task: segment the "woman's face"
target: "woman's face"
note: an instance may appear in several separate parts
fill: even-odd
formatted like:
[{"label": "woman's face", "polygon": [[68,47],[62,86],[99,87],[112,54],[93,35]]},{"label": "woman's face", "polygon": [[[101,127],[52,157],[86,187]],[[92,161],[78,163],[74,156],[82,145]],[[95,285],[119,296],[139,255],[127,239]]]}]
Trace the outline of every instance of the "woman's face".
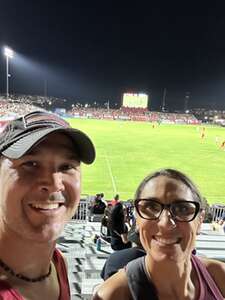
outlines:
[{"label": "woman's face", "polygon": [[[148,254],[156,261],[161,261],[167,259],[177,261],[187,260],[195,246],[196,234],[199,232],[200,226],[203,220],[203,213],[199,213],[193,221],[189,222],[179,222],[174,220],[168,209],[164,209],[158,220],[147,220],[142,218],[137,214],[137,223],[139,230],[141,243]],[[163,204],[169,204],[181,200],[190,201],[194,201],[191,190],[185,184],[178,180],[170,178],[166,176],[159,176],[147,182],[142,191],[139,197],[146,199],[153,198],[157,201]]]}]

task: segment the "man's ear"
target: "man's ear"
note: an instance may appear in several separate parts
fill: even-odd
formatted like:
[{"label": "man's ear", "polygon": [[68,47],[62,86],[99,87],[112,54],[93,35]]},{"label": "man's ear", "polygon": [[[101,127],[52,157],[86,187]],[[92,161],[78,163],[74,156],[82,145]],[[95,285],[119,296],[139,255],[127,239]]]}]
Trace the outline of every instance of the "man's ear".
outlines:
[{"label": "man's ear", "polygon": [[202,210],[200,213],[199,217],[199,221],[197,229],[197,234],[199,235],[201,230],[201,226],[205,218],[205,210]]}]

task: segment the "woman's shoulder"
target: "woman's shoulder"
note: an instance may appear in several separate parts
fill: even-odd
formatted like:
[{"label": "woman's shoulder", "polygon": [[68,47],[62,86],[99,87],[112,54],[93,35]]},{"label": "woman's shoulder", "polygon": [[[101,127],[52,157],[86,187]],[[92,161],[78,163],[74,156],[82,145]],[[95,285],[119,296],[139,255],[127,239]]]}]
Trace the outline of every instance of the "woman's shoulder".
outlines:
[{"label": "woman's shoulder", "polygon": [[112,299],[121,300],[132,300],[131,294],[130,294],[125,270],[123,269],[118,272],[109,278],[104,282],[100,285],[93,296],[92,300],[114,300]]},{"label": "woman's shoulder", "polygon": [[224,286],[225,278],[225,263],[217,260],[210,259],[204,258],[200,258],[201,261],[205,266],[207,270],[210,274],[223,295],[225,298],[225,284]]},{"label": "woman's shoulder", "polygon": [[216,275],[218,274],[222,276],[225,276],[225,264],[224,262],[213,259],[203,258],[201,257],[200,259],[202,263],[206,266],[207,270],[209,271],[211,275],[216,274]]}]

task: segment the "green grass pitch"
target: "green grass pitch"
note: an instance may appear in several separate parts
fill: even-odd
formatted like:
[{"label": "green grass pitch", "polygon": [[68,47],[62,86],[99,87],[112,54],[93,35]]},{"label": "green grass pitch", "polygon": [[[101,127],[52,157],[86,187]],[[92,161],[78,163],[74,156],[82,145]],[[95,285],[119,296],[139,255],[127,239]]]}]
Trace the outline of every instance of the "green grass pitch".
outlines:
[{"label": "green grass pitch", "polygon": [[222,141],[225,140],[225,128],[220,127],[206,126],[205,135],[204,139],[200,139],[202,126],[184,125],[168,125],[162,124],[153,128],[152,123],[138,122],[116,121],[83,119],[68,119],[72,126],[85,131],[93,140],[96,147],[97,157],[93,165],[87,166],[83,165],[83,182],[82,193],[94,195],[100,192],[104,192],[106,199],[111,199],[117,192],[122,200],[133,198],[135,190],[142,179],[151,172],[161,168],[175,168],[181,170],[191,177],[198,186],[202,194],[206,198],[209,203],[221,203],[225,204],[225,151],[219,148]]}]

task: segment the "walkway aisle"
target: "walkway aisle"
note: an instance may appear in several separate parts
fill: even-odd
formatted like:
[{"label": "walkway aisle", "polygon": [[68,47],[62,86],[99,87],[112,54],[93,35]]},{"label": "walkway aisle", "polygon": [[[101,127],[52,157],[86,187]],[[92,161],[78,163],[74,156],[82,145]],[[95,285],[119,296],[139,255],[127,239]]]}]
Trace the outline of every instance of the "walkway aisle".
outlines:
[{"label": "walkway aisle", "polygon": [[85,223],[79,223],[72,221],[67,224],[61,236],[57,242],[57,248],[61,250],[66,258],[68,263],[68,268],[70,285],[72,300],[82,299],[83,300],[90,299],[92,293],[95,286],[101,282],[100,273],[105,261],[108,256],[112,251],[110,246],[102,243],[101,251],[96,251],[96,245],[94,244],[93,237],[95,234],[99,234],[100,230],[100,223],[91,222]]}]

